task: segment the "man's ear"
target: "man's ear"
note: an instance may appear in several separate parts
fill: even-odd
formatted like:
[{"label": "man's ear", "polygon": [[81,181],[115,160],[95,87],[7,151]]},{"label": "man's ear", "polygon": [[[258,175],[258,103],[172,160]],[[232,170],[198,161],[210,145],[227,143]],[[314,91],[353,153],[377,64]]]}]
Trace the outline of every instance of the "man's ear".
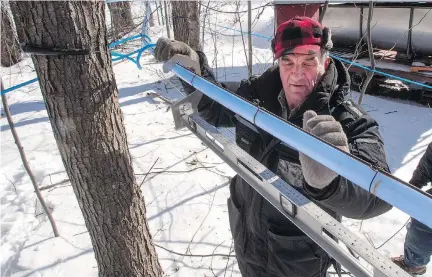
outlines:
[{"label": "man's ear", "polygon": [[325,69],[326,71],[328,67],[330,62],[330,57],[326,57],[325,64],[324,63]]}]

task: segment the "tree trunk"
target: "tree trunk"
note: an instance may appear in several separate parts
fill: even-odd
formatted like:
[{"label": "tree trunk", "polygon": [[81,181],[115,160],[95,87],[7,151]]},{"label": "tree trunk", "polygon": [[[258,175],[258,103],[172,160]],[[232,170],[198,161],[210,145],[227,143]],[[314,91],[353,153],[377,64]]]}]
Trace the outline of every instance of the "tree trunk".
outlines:
[{"label": "tree trunk", "polygon": [[200,30],[199,21],[200,14],[199,9],[199,5],[198,1],[171,1],[172,9],[173,27],[174,35],[174,39],[187,43],[192,49],[197,50],[201,50],[199,35],[200,35],[199,28]]},{"label": "tree trunk", "polygon": [[150,11],[150,17],[149,22],[150,24],[149,23],[150,27],[156,26],[155,25],[155,21],[152,9],[151,10],[151,5],[149,1],[147,1],[146,4],[146,9],[149,9]]},{"label": "tree trunk", "polygon": [[248,58],[247,62],[248,68],[248,73],[249,77],[251,77],[253,72],[251,71],[253,70],[252,65],[253,65],[252,60],[253,49],[252,48],[252,16],[251,5],[251,1],[248,1]]},{"label": "tree trunk", "polygon": [[161,25],[160,16],[159,7],[159,5],[158,1],[155,1],[156,11],[157,15],[158,25]]},{"label": "tree trunk", "polygon": [[327,10],[328,9],[329,1],[325,1],[324,5],[320,14],[319,17],[318,21],[321,23],[322,23]]},{"label": "tree trunk", "polygon": [[207,4],[206,8],[204,12],[203,24],[202,29],[202,34],[201,43],[202,47],[204,47],[205,39],[205,34],[206,20],[208,12],[209,4],[210,6],[210,1],[208,1]]},{"label": "tree trunk", "polygon": [[133,30],[134,24],[131,9],[130,2],[126,1],[122,2],[117,2],[107,3],[110,11],[111,17],[112,22],[111,23],[113,32],[112,36],[116,39],[121,37],[125,34]]},{"label": "tree trunk", "polygon": [[168,38],[171,38],[170,31],[169,21],[168,14],[169,14],[168,12],[167,5],[166,1],[162,1],[164,2],[165,14],[165,18],[167,33]]},{"label": "tree trunk", "polygon": [[18,1],[10,3],[16,19],[24,23],[25,41],[33,46],[61,49],[83,49],[91,51],[86,55],[33,55],[32,57],[56,141],[65,167],[84,217],[85,223],[90,235],[99,269],[99,276],[163,276],[151,238],[145,215],[146,211],[142,193],[136,182],[132,166],[122,114],[118,100],[118,93],[109,53],[105,23],[104,2],[70,1]]},{"label": "tree trunk", "polygon": [[1,1],[1,59],[1,65],[5,67],[9,67],[17,63],[21,60],[21,53],[20,46],[18,42],[17,38],[14,32],[14,26],[9,12],[6,6],[6,2]]},{"label": "tree trunk", "polygon": [[375,62],[373,48],[371,34],[371,22],[373,18],[373,9],[374,5],[373,1],[370,1],[369,4],[368,19],[367,23],[366,38],[368,49],[369,56],[371,64],[371,70],[368,70],[366,74],[366,79],[362,85],[362,86],[358,102],[359,105],[361,105],[365,93],[370,81],[372,80],[374,74],[375,66]]}]

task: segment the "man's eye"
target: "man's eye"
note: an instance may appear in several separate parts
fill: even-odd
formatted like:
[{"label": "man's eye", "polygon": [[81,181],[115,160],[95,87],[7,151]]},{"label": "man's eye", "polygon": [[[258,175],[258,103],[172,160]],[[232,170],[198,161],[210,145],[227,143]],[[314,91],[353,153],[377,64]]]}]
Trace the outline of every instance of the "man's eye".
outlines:
[{"label": "man's eye", "polygon": [[303,63],[304,68],[305,67],[309,67],[307,68],[312,67],[314,66],[314,63]]}]

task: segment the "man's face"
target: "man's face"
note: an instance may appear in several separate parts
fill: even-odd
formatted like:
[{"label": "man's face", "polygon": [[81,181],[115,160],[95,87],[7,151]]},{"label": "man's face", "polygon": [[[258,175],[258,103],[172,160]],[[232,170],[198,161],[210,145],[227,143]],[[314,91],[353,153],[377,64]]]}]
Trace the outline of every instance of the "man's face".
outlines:
[{"label": "man's face", "polygon": [[282,56],[279,60],[280,74],[287,101],[290,108],[295,108],[303,102],[312,91],[314,87],[324,73],[328,63],[329,59],[324,60],[321,56],[321,51],[289,54]]}]

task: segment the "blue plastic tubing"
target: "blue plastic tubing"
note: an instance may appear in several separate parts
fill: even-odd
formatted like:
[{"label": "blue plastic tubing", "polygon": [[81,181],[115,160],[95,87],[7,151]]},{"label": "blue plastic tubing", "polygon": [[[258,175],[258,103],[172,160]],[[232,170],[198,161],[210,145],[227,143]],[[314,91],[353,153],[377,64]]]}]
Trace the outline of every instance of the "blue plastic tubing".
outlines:
[{"label": "blue plastic tubing", "polygon": [[261,128],[272,135],[324,165],[366,190],[371,192],[383,200],[432,228],[432,216],[429,214],[432,209],[432,200],[431,196],[403,181],[362,161],[354,156],[344,152],[325,142],[263,110],[243,99],[213,84],[207,80],[199,76],[177,64],[173,68],[173,72],[179,77],[214,100]]},{"label": "blue plastic tubing", "polygon": [[5,94],[9,92],[19,88],[27,85],[37,81],[38,79],[39,78],[35,78],[30,80],[29,80],[25,82],[19,84],[15,86],[13,86],[9,88],[5,89],[0,92],[0,95]]},{"label": "blue plastic tubing", "polygon": [[[114,61],[120,60],[125,58],[128,59],[137,65],[138,68],[141,69],[141,65],[139,64],[140,58],[143,52],[147,50],[152,48],[156,46],[156,44],[148,44],[143,47],[128,54],[118,53],[112,50],[111,55],[114,57],[113,60]],[[39,78],[36,78],[29,80],[1,91],[0,95],[5,94],[32,83],[36,82]],[[148,36],[144,35],[137,35],[126,39],[130,40],[138,38],[143,36],[148,38]],[[137,53],[138,53],[136,60],[130,57],[131,55]],[[124,40],[116,42],[116,43],[125,42]],[[110,47],[114,47],[111,44]]]}]

